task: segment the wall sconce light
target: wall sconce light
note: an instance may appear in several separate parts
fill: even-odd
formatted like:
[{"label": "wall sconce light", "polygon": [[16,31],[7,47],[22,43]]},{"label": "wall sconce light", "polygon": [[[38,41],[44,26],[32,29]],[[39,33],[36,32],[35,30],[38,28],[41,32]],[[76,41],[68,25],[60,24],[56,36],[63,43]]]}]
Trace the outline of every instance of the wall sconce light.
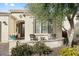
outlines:
[{"label": "wall sconce light", "polygon": [[27,17],[25,16],[27,15],[23,14],[24,17]]},{"label": "wall sconce light", "polygon": [[8,24],[4,21],[2,22],[6,25]]}]

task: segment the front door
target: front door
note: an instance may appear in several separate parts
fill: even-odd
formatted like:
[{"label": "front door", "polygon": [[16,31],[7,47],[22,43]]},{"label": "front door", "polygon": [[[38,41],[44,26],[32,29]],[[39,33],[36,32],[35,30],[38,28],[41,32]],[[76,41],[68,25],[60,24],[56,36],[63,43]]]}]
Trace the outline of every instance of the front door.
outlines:
[{"label": "front door", "polygon": [[25,35],[25,22],[24,21],[22,22],[17,23],[17,31],[18,37],[16,38],[20,39],[24,39]]}]

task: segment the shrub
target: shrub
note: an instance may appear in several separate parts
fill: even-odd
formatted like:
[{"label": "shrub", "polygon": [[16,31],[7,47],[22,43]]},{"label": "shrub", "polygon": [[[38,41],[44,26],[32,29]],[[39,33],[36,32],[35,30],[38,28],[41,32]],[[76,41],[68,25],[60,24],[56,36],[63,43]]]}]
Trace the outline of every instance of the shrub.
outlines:
[{"label": "shrub", "polygon": [[25,55],[29,56],[33,54],[33,50],[32,46],[25,44],[23,45],[17,46],[11,50],[11,52],[13,56],[27,56]]},{"label": "shrub", "polygon": [[52,52],[51,48],[50,48],[43,43],[39,42],[38,42],[32,46],[25,44],[21,45],[17,45],[16,47],[11,50],[12,56],[26,56],[39,55],[47,55],[51,53]]},{"label": "shrub", "polygon": [[47,55],[51,53],[52,51],[52,49],[47,46],[43,43],[41,42],[37,42],[33,47],[35,48],[33,49],[35,54],[40,55]]},{"label": "shrub", "polygon": [[60,55],[65,56],[79,56],[79,49],[78,51],[79,48],[77,47],[68,47],[61,49],[60,54]]}]

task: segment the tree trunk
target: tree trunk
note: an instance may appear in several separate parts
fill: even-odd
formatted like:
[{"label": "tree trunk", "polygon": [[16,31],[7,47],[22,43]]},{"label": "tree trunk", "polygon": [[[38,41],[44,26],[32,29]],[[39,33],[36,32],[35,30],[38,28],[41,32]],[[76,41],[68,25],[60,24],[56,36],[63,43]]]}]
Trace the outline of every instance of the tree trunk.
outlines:
[{"label": "tree trunk", "polygon": [[73,38],[74,34],[74,29],[72,29],[72,31],[71,29],[69,33],[68,31],[68,42],[69,40],[68,45],[70,48],[72,45]]},{"label": "tree trunk", "polygon": [[70,28],[70,32],[68,32],[68,36],[69,44],[67,44],[71,47],[73,39],[74,33],[74,18],[77,12],[77,6],[72,14],[72,16],[70,15],[67,16],[67,18],[70,24],[71,30]]},{"label": "tree trunk", "polygon": [[74,16],[73,18],[70,16],[67,17],[70,24],[71,29],[67,32],[68,34],[68,42],[69,40],[68,46],[71,47],[73,39],[74,33]]}]

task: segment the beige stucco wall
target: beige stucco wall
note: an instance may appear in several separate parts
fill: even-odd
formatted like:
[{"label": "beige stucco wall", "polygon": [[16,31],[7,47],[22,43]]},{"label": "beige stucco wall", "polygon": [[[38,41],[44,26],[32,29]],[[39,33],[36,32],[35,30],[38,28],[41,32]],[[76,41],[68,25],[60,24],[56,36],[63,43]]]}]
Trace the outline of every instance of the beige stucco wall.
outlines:
[{"label": "beige stucco wall", "polygon": [[30,34],[33,34],[33,17],[29,16],[26,16],[25,20],[26,18],[25,23],[25,40],[26,42],[30,41]]},{"label": "beige stucco wall", "polygon": [[15,33],[16,33],[16,19],[15,19],[10,16],[9,19],[9,28],[8,26],[9,30],[9,35],[11,35]]},{"label": "beige stucco wall", "polygon": [[[13,16],[18,20],[25,20],[25,17],[22,15],[25,13],[21,12],[16,12],[18,13],[11,13],[12,17]],[[20,19],[20,17],[21,17],[21,18]]]},{"label": "beige stucco wall", "polygon": [[[1,26],[0,30],[1,28],[1,42],[5,43],[8,42],[8,23],[9,17],[4,15],[2,15],[1,17],[0,15]],[[5,21],[7,25],[6,26],[3,22]]]}]

